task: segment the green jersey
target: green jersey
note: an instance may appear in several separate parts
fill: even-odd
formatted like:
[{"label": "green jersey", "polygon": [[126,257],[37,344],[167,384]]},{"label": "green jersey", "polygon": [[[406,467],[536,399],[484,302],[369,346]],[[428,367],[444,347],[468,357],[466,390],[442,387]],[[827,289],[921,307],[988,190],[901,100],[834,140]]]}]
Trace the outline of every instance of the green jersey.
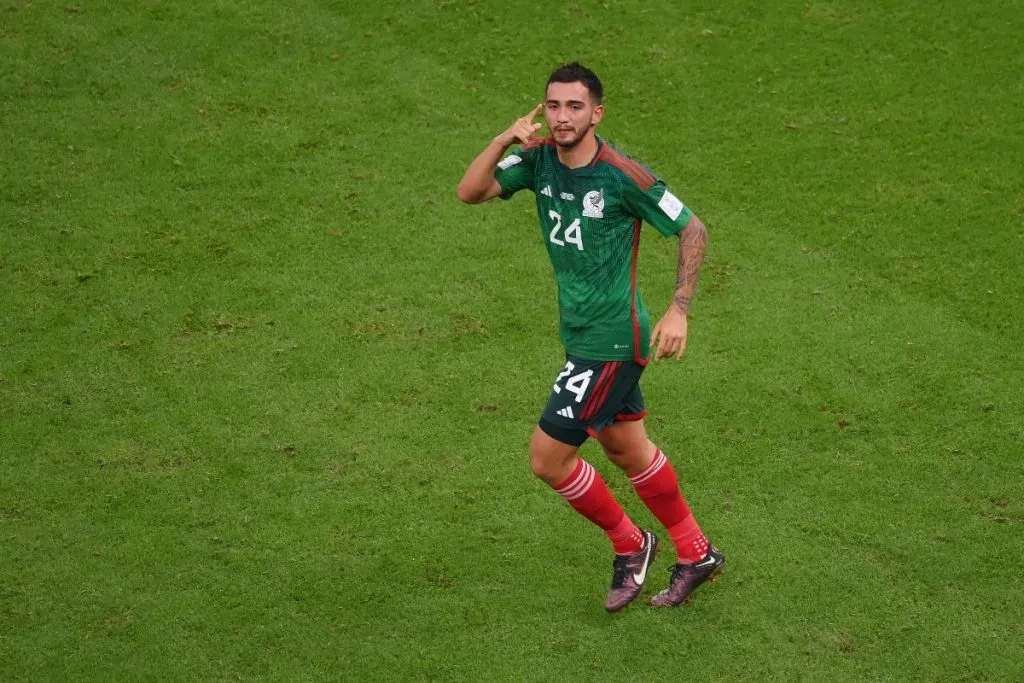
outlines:
[{"label": "green jersey", "polygon": [[639,292],[636,277],[641,224],[644,220],[665,236],[676,234],[685,226],[693,213],[648,168],[624,154],[599,136],[597,154],[589,165],[571,170],[559,161],[554,141],[549,136],[516,149],[499,163],[494,175],[502,189],[501,197],[506,200],[522,189],[533,190],[543,238],[554,269],[558,292],[561,341],[568,354],[596,360],[632,360],[644,364],[649,353],[650,319]]}]

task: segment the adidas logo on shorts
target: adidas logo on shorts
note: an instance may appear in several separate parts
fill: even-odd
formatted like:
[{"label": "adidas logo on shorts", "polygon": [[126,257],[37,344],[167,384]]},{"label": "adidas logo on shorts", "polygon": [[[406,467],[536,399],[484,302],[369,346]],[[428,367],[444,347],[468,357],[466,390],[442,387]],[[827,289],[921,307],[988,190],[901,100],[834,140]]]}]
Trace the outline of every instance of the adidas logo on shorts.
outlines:
[{"label": "adidas logo on shorts", "polygon": [[575,416],[570,405],[556,412],[558,415],[567,418],[574,419]]}]

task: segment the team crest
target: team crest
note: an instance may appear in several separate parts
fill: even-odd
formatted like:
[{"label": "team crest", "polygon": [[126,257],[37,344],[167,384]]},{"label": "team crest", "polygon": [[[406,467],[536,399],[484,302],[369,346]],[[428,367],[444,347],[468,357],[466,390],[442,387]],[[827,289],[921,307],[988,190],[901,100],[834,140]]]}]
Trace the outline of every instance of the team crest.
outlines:
[{"label": "team crest", "polygon": [[604,200],[603,191],[591,191],[586,194],[583,199],[583,209],[582,214],[584,217],[597,218],[603,218]]}]

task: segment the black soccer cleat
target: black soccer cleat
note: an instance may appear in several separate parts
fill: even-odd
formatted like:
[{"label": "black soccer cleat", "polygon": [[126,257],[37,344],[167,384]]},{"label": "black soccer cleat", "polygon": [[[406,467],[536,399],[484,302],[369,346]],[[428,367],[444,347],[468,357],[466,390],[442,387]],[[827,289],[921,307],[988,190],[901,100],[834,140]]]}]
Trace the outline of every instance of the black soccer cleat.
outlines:
[{"label": "black soccer cleat", "polygon": [[654,560],[658,549],[658,540],[654,533],[643,530],[644,544],[642,551],[632,555],[616,555],[613,564],[613,574],[611,586],[605,602],[605,609],[610,612],[615,612],[624,608],[636,598],[642,590],[648,569]]},{"label": "black soccer cleat", "polygon": [[713,582],[715,578],[723,569],[725,562],[724,555],[710,544],[706,557],[700,561],[692,564],[677,564],[671,568],[671,575],[668,587],[652,598],[651,604],[660,607],[674,607],[689,603],[695,590],[706,581]]}]

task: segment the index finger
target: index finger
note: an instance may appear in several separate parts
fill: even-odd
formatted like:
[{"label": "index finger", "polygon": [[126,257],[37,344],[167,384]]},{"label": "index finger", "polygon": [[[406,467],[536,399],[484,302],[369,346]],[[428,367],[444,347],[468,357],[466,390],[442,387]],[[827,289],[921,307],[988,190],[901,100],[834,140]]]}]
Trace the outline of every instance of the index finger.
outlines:
[{"label": "index finger", "polygon": [[535,117],[536,117],[543,106],[543,103],[538,103],[534,108],[527,116],[529,122],[532,122]]},{"label": "index finger", "polygon": [[654,358],[656,361],[661,359],[668,355],[666,348],[666,338],[663,333],[659,338],[656,345],[654,352]]}]

